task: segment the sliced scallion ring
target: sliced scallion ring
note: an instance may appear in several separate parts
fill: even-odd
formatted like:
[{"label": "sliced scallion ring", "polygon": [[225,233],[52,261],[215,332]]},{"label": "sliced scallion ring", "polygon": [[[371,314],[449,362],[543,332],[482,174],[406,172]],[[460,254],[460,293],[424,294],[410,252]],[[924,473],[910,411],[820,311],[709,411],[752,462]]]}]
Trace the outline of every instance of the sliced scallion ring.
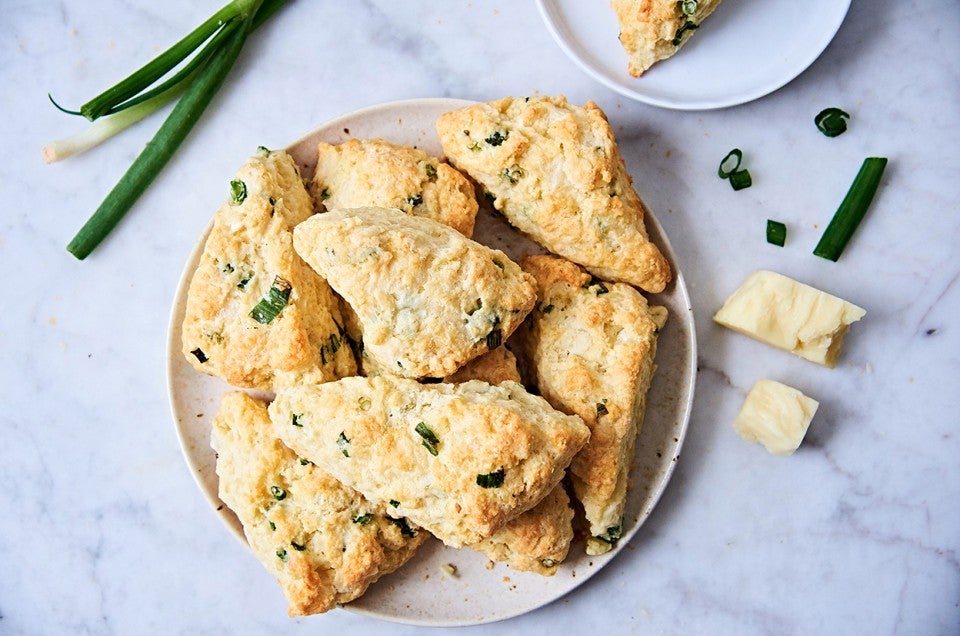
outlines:
[{"label": "sliced scallion ring", "polygon": [[745,169],[734,171],[729,177],[729,181],[732,188],[736,191],[752,186],[752,178],[749,171]]},{"label": "sliced scallion ring", "polygon": [[785,245],[786,233],[787,231],[784,223],[778,221],[767,219],[766,232],[767,242],[782,247]]},{"label": "sliced scallion ring", "polygon": [[[739,170],[742,160],[742,152],[739,148],[735,148],[729,152],[720,163],[718,170],[718,176],[722,179],[730,178],[732,174]],[[735,164],[731,167],[727,168],[724,167],[729,165],[731,160],[735,160]]]},{"label": "sliced scallion ring", "polygon": [[849,119],[850,115],[839,108],[832,107],[823,110],[815,116],[815,123],[817,127],[822,133],[828,137],[835,137],[841,134],[847,130],[847,126],[846,119]]}]

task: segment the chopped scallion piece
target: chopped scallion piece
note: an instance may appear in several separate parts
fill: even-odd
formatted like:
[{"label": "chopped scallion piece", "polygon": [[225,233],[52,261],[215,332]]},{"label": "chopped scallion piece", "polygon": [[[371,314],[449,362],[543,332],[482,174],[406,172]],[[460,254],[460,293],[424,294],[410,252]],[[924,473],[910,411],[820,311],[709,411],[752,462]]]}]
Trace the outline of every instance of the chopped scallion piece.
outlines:
[{"label": "chopped scallion piece", "polygon": [[364,525],[370,522],[373,516],[372,513],[364,513],[353,518],[352,517],[352,522],[357,524]]},{"label": "chopped scallion piece", "polygon": [[399,506],[400,504],[400,502],[396,500],[391,499],[389,502],[390,505],[395,508]]},{"label": "chopped scallion piece", "polygon": [[690,16],[694,15],[698,7],[698,0],[682,0],[681,4],[681,8],[683,15]]},{"label": "chopped scallion piece", "polygon": [[292,414],[291,422],[293,426],[299,427],[303,426],[301,419],[303,416],[302,412],[298,414],[294,413],[296,414]]},{"label": "chopped scallion piece", "polygon": [[278,501],[282,500],[286,498],[287,494],[285,490],[279,486],[274,485],[270,487],[270,492],[274,497]]},{"label": "chopped scallion piece", "polygon": [[402,536],[411,538],[416,536],[416,531],[410,527],[406,519],[407,518],[396,518],[388,517],[389,521],[398,526],[400,530]]},{"label": "chopped scallion piece", "polygon": [[676,32],[673,40],[672,41],[673,46],[679,46],[681,43],[683,38],[683,34],[688,31],[696,30],[700,25],[691,21],[687,20]]},{"label": "chopped scallion piece", "polygon": [[281,548],[276,551],[276,556],[282,561],[286,561],[287,559],[287,553],[285,549]]},{"label": "chopped scallion piece", "polygon": [[246,199],[247,195],[247,188],[244,181],[237,179],[230,180],[230,194],[232,203],[238,205]]},{"label": "chopped scallion piece", "polygon": [[416,425],[415,430],[420,436],[422,439],[422,445],[434,456],[438,455],[437,445],[439,444],[439,440],[433,431],[421,421]]},{"label": "chopped scallion piece", "polygon": [[300,551],[304,551],[306,548],[305,544],[299,544],[293,541],[291,541],[291,545],[295,550]]},{"label": "chopped scallion piece", "polygon": [[505,475],[505,470],[502,468],[494,472],[486,474],[478,474],[476,480],[476,484],[484,488],[495,488],[499,487],[503,484]]},{"label": "chopped scallion piece", "polygon": [[485,142],[492,146],[499,146],[506,140],[509,135],[509,131],[501,131],[497,130],[485,139]]},{"label": "chopped scallion piece", "polygon": [[785,225],[781,222],[768,219],[767,221],[766,232],[767,242],[778,246],[783,247],[785,244],[787,230]]},{"label": "chopped scallion piece", "polygon": [[276,276],[267,296],[261,299],[249,314],[253,319],[262,324],[267,324],[277,317],[287,304],[289,299],[290,293],[292,288],[289,282],[279,276]]},{"label": "chopped scallion piece", "polygon": [[609,527],[604,535],[597,535],[595,538],[614,546],[622,536],[622,520],[620,525]]},{"label": "chopped scallion piece", "polygon": [[596,403],[596,412],[598,416],[601,415],[606,414],[609,412],[606,406],[607,399],[605,398],[601,402]]},{"label": "chopped scallion piece", "polygon": [[193,349],[191,352],[197,359],[201,364],[207,362],[208,358],[205,354],[200,348]]},{"label": "chopped scallion piece", "polygon": [[502,342],[502,330],[498,327],[492,330],[486,337],[486,345],[489,350],[492,350],[498,347]]},{"label": "chopped scallion piece", "polygon": [[752,186],[752,179],[749,171],[745,169],[741,169],[730,175],[729,180],[731,187],[736,191]]},{"label": "chopped scallion piece", "polygon": [[828,137],[835,137],[841,134],[847,130],[847,125],[846,121],[851,115],[838,108],[831,107],[823,110],[815,116],[815,123],[817,127],[822,133]]},{"label": "chopped scallion piece", "polygon": [[837,261],[851,237],[864,217],[875,195],[888,160],[882,157],[869,157],[864,160],[860,169],[842,202],[824,232],[813,252],[816,255],[833,261]]},{"label": "chopped scallion piece", "polygon": [[341,431],[337,439],[337,445],[338,449],[342,452],[345,457],[349,457],[349,448],[350,440],[345,436],[345,432]]},{"label": "chopped scallion piece", "polygon": [[[726,179],[728,178],[739,169],[742,161],[742,151],[738,148],[733,148],[722,160],[718,168],[718,176],[722,179]],[[731,161],[736,161],[731,167]]]}]

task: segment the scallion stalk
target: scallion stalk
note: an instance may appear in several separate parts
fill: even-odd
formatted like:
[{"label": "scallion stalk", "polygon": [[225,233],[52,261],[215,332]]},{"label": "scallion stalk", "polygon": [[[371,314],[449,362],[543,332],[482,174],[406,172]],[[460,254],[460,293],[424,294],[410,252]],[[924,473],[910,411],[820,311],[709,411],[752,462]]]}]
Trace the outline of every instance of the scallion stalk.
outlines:
[{"label": "scallion stalk", "polygon": [[[183,95],[159,130],[96,211],[69,244],[67,249],[79,259],[85,258],[110,232],[169,161],[222,85],[251,31],[268,19],[286,0],[234,0],[169,50],[129,77],[81,107],[80,113],[92,120],[111,112],[118,114],[128,109],[137,109],[129,120],[118,120],[124,127],[102,130],[80,140],[87,142],[101,140],[104,133],[114,134],[150,113],[163,105],[158,102],[165,96],[169,99],[183,89]],[[201,52],[170,80],[145,93],[145,89],[173,68],[201,44],[208,40],[207,44]],[[71,146],[70,150],[81,150],[84,146]]]},{"label": "scallion stalk", "polygon": [[766,237],[768,243],[782,247],[785,245],[787,229],[784,223],[769,219],[768,218],[766,228]]},{"label": "scallion stalk", "polygon": [[859,171],[840,205],[813,251],[815,255],[834,261],[838,260],[848,242],[864,217],[875,194],[888,160],[882,157],[868,157],[863,162]]}]

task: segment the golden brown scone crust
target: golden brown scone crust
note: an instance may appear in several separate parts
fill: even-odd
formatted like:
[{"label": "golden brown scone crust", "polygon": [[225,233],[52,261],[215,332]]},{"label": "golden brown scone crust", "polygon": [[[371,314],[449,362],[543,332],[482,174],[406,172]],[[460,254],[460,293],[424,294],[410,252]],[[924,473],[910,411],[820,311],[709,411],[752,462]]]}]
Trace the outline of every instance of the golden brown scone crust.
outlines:
[{"label": "golden brown scone crust", "polygon": [[656,62],[672,56],[692,35],[697,26],[716,9],[721,0],[699,0],[692,15],[684,15],[681,2],[675,0],[611,0],[611,5],[616,13],[620,27],[619,39],[628,56],[628,69],[632,76],[639,77]]},{"label": "golden brown scone crust", "polygon": [[563,484],[557,484],[539,504],[512,520],[490,537],[468,547],[483,553],[493,561],[505,562],[513,569],[533,572],[546,576],[553,576],[557,570],[557,566],[567,557],[574,534],[572,524],[574,512]]},{"label": "golden brown scone crust", "polygon": [[390,520],[382,506],[373,505],[358,493],[342,485],[314,464],[302,460],[275,436],[265,403],[238,391],[225,395],[213,423],[212,444],[218,454],[219,496],[239,517],[249,544],[256,557],[277,578],[288,601],[290,615],[304,615],[324,612],[358,597],[379,577],[393,571],[409,559],[428,535]]},{"label": "golden brown scone crust", "polygon": [[580,416],[592,430],[590,440],[572,461],[570,468],[574,493],[583,506],[592,537],[587,544],[588,553],[597,554],[608,551],[619,535],[635,440],[642,424],[647,393],[654,370],[657,335],[666,318],[666,309],[650,306],[642,295],[627,284],[597,282],[577,265],[553,256],[529,256],[522,260],[523,267],[537,279],[540,299],[538,307],[531,316],[528,330],[518,334],[523,350],[536,370],[536,383],[541,394],[557,409]]},{"label": "golden brown scone crust", "polygon": [[488,248],[433,220],[404,214],[392,209],[366,208],[321,213],[300,224],[293,233],[296,250],[352,306],[363,329],[363,351],[381,367],[404,377],[445,377],[474,357],[500,345],[512,333],[535,304],[536,296],[532,278],[500,251]]},{"label": "golden brown scone crust", "polygon": [[[269,409],[276,434],[300,455],[324,467],[341,482],[361,492],[369,500],[382,504],[397,503],[387,512],[408,518],[453,548],[485,539],[513,518],[537,504],[560,481],[571,458],[584,444],[590,433],[579,417],[565,415],[551,408],[544,399],[528,394],[521,385],[509,381],[495,387],[478,381],[461,384],[421,384],[413,380],[386,375],[370,378],[355,377],[324,384],[281,389]],[[435,435],[434,455],[419,427]],[[295,413],[302,426],[290,425]]]},{"label": "golden brown scone crust", "polygon": [[459,171],[418,149],[399,145],[380,139],[351,139],[339,145],[320,143],[318,147],[318,161],[311,188],[317,209],[330,210],[344,208],[377,207],[397,208],[409,214],[430,218],[455,229],[469,238],[472,234],[478,207],[473,186]]},{"label": "golden brown scone crust", "polygon": [[[292,227],[312,215],[312,205],[292,157],[281,151],[262,151],[250,158],[234,177],[245,185],[246,197],[238,204],[228,200],[216,214],[201,259],[190,283],[182,331],[182,353],[198,371],[220,377],[234,386],[268,390],[285,383],[329,381],[356,372],[353,355],[344,341],[338,301],[325,281],[297,256],[293,248]],[[288,303],[276,318],[264,325],[255,320],[249,313],[268,293],[278,276],[291,285]]]},{"label": "golden brown scone crust", "polygon": [[578,263],[603,279],[627,282],[654,293],[662,291],[671,277],[670,266],[658,248],[648,240],[642,205],[616,145],[612,129],[600,108],[591,101],[581,108],[570,104],[561,97],[506,98],[446,113],[439,118],[436,126],[445,153],[455,166],[473,178],[493,197],[493,205],[512,225],[551,252]]},{"label": "golden brown scone crust", "polygon": [[[508,522],[490,537],[469,547],[485,554],[493,561],[505,562],[512,568],[552,576],[556,571],[556,566],[566,558],[573,536],[572,521],[574,514],[562,482],[556,486],[539,504]],[[456,383],[478,380],[492,384],[498,384],[505,381],[521,382],[514,354],[502,346],[469,362],[452,375],[445,378],[443,382]]]},{"label": "golden brown scone crust", "polygon": [[505,381],[522,382],[517,368],[516,357],[504,346],[500,346],[468,362],[453,374],[445,377],[443,381],[447,383],[460,383],[472,380],[479,380],[494,385]]}]

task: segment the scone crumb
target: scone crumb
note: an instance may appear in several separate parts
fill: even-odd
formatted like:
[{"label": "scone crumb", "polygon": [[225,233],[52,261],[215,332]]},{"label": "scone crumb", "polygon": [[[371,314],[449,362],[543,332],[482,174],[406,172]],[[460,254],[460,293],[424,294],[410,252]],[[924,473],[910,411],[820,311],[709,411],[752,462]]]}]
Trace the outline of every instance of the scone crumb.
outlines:
[{"label": "scone crumb", "polygon": [[446,563],[441,565],[441,569],[444,574],[452,578],[456,578],[458,573],[457,567],[450,563]]},{"label": "scone crumb", "polygon": [[485,564],[485,568],[486,570],[490,570],[494,569],[495,565],[496,565],[494,561],[490,560]]}]

